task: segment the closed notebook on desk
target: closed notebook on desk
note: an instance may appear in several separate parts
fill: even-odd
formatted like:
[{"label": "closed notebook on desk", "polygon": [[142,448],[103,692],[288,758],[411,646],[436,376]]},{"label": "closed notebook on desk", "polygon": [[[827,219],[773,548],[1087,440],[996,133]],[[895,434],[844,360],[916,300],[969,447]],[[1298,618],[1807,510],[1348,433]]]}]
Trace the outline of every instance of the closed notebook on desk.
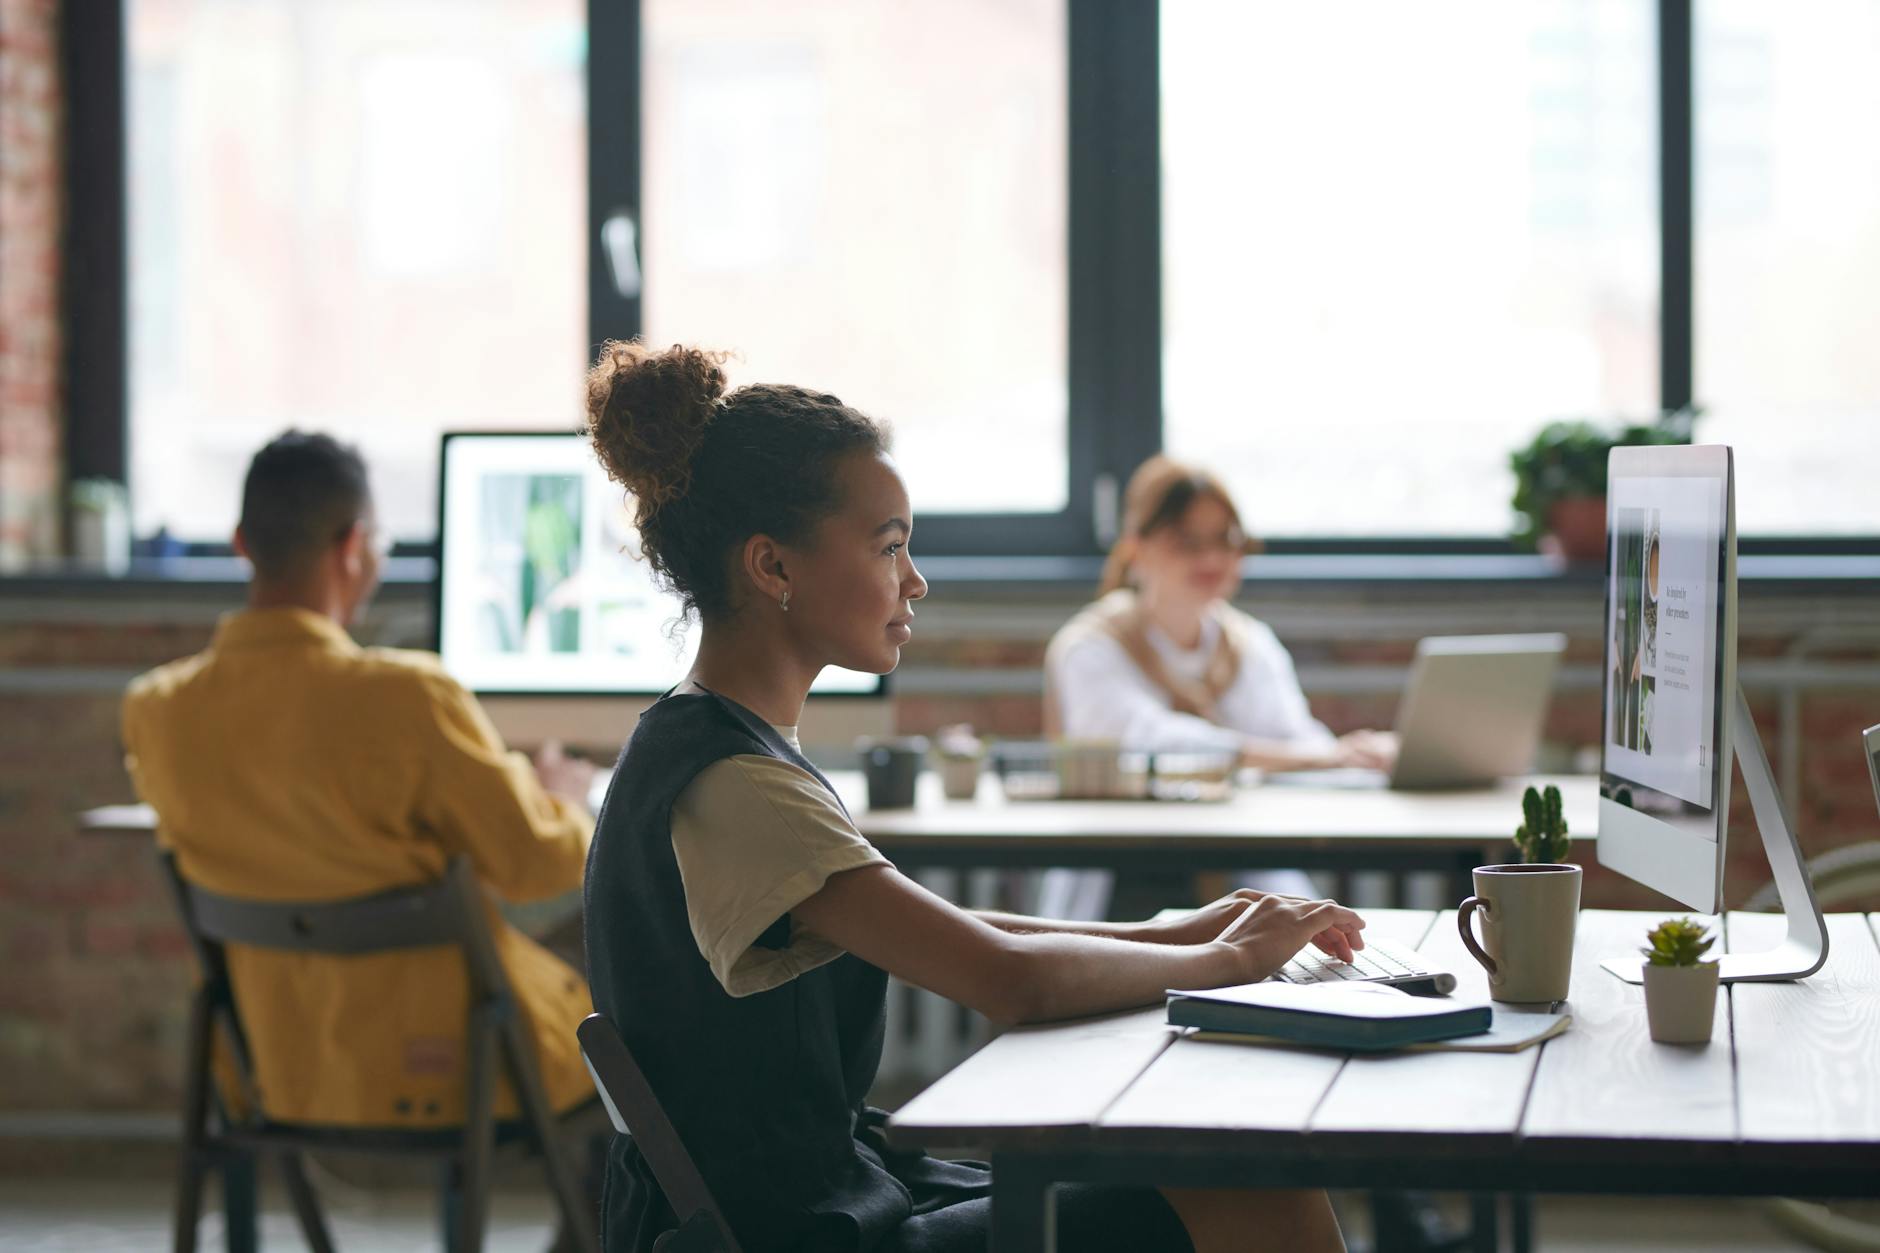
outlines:
[{"label": "closed notebook on desk", "polygon": [[1490,1005],[1459,1003],[1443,998],[1413,996],[1376,982],[1305,985],[1265,982],[1204,991],[1169,991],[1167,1009],[1169,1024],[1325,1047],[1364,1051],[1396,1048],[1410,1044],[1465,1036],[1487,1031],[1494,1019]]}]

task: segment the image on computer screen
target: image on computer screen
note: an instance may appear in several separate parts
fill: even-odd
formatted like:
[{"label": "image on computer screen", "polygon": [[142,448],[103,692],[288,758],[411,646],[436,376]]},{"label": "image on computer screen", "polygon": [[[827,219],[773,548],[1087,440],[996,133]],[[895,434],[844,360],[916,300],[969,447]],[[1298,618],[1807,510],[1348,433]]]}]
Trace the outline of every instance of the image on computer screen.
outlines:
[{"label": "image on computer screen", "polygon": [[[475,692],[644,694],[665,691],[686,674],[696,648],[697,625],[678,632],[679,600],[656,586],[641,554],[628,498],[600,469],[585,436],[457,433],[444,438],[440,491],[439,586],[439,650],[445,667]],[[816,692],[870,693],[879,690],[880,676],[830,668],[816,681]]]},{"label": "image on computer screen", "polygon": [[1706,811],[1714,806],[1719,697],[1718,693],[1720,554],[1726,520],[1723,483],[1706,477],[1614,477],[1611,484],[1614,535],[1610,547],[1604,761],[1607,772]]}]

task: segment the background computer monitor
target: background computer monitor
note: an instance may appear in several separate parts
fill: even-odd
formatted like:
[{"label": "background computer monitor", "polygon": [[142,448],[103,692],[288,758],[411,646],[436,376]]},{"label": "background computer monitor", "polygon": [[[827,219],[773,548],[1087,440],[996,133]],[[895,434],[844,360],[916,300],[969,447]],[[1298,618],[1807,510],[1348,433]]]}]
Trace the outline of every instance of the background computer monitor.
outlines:
[{"label": "background computer monitor", "polygon": [[1731,449],[1720,446],[1615,448],[1609,462],[1607,574],[1599,861],[1695,909],[1714,914],[1720,907],[1733,755],[1732,734],[1737,686],[1734,487]]},{"label": "background computer monitor", "polygon": [[[698,625],[678,630],[678,599],[656,587],[642,558],[626,494],[600,467],[585,436],[573,433],[451,432],[442,437],[435,614],[438,650],[447,671],[478,695],[505,737],[524,745],[550,738],[590,745],[618,744],[628,735],[639,710],[686,675],[697,647]],[[882,677],[831,667],[818,676],[803,722],[804,742],[835,744],[890,728]]]}]

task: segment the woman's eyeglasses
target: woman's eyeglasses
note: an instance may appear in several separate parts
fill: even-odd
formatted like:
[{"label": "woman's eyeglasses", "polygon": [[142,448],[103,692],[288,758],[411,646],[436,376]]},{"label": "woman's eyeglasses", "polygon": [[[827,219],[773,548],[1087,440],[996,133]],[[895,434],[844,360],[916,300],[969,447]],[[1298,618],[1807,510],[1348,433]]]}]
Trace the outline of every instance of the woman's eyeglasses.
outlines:
[{"label": "woman's eyeglasses", "polygon": [[1230,530],[1213,536],[1202,537],[1180,532],[1171,535],[1171,542],[1178,553],[1185,557],[1197,557],[1216,553],[1237,556],[1247,552],[1247,540],[1245,535],[1237,530]]}]

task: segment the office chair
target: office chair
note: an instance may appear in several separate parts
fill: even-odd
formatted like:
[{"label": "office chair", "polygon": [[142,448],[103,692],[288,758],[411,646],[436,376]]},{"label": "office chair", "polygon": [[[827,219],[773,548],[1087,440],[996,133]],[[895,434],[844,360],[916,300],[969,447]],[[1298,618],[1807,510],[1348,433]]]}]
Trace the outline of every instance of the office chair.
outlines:
[{"label": "office chair", "polygon": [[[484,1243],[491,1153],[498,1144],[523,1143],[541,1154],[567,1235],[579,1249],[600,1253],[594,1217],[562,1140],[574,1130],[555,1118],[544,1093],[527,1029],[488,931],[477,881],[467,857],[456,856],[439,882],[340,902],[272,903],[222,896],[188,884],[168,851],[160,858],[204,977],[192,998],[186,1059],[183,1131],[173,1232],[174,1253],[195,1253],[203,1180],[210,1167],[266,1156],[278,1161],[299,1226],[314,1253],[332,1253],[333,1244],[301,1155],[311,1151],[430,1157],[447,1163],[446,1244],[454,1253],[479,1253]],[[291,952],[352,955],[449,944],[461,950],[469,977],[471,1004],[466,1030],[466,1121],[460,1128],[414,1129],[287,1124],[268,1120],[261,1108],[224,954],[227,943]],[[222,1099],[211,1076],[216,1032],[223,1032],[240,1096],[238,1112]],[[499,1124],[493,1115],[498,1071],[508,1075],[523,1117]]]},{"label": "office chair", "polygon": [[631,1134],[681,1223],[679,1227],[656,1240],[654,1253],[742,1253],[738,1244],[703,1178],[618,1030],[603,1014],[595,1013],[586,1018],[576,1030],[582,1053],[615,1130],[622,1135]]}]

